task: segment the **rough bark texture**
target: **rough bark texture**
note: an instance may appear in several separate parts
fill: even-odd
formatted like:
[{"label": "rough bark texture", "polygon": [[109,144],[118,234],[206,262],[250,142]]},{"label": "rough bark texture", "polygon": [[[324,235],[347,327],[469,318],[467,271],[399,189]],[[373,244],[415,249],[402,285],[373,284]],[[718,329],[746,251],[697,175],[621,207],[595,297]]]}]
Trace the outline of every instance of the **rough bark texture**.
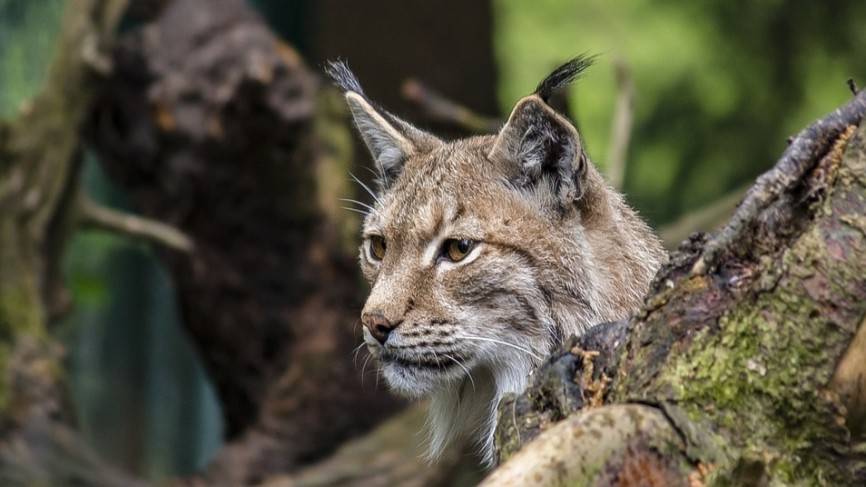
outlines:
[{"label": "rough bark texture", "polygon": [[619,404],[589,410],[572,416],[552,426],[535,442],[529,443],[525,449],[517,453],[501,468],[495,471],[484,481],[484,485],[498,486],[557,485],[584,485],[584,479],[591,485],[605,486],[618,485],[662,487],[686,486],[688,475],[692,469],[688,459],[679,453],[686,445],[659,409],[637,404]]},{"label": "rough bark texture", "polygon": [[[500,411],[499,445],[504,458],[535,437],[485,481],[485,485],[523,485],[519,480],[541,475],[539,485],[631,485],[628,466],[639,460],[648,468],[646,475],[657,475],[665,481],[649,485],[686,485],[692,481],[720,485],[861,485],[866,479],[866,439],[863,435],[864,323],[866,312],[866,127],[857,127],[866,111],[866,93],[860,93],[851,103],[802,132],[774,168],[752,188],[731,223],[713,240],[698,235],[685,243],[657,277],[643,311],[627,324],[627,339],[617,348],[616,332],[594,358],[596,371],[588,370],[584,350],[600,348],[586,337],[552,360],[539,374],[538,382],[521,397],[504,402]],[[551,448],[575,433],[575,428],[597,417],[605,418],[595,429],[604,456],[581,454],[585,447]],[[651,451],[661,455],[662,463],[647,461],[631,439],[616,433],[635,421]],[[586,404],[587,384],[599,380],[598,368],[611,379],[598,405]],[[641,415],[664,419],[662,428],[630,413],[619,419],[617,415],[626,405],[640,406]],[[538,401],[538,391],[562,390],[567,399]],[[543,419],[563,416],[583,404],[565,423],[546,428]],[[552,461],[562,475],[547,476]],[[513,423],[506,420],[516,410]]]},{"label": "rough bark texture", "polygon": [[613,373],[612,368],[615,363],[615,353],[626,341],[627,323],[622,321],[597,325],[580,338],[571,337],[562,348],[563,352],[555,354],[538,370],[530,387],[522,395],[506,397],[499,406],[498,425],[495,439],[498,464],[508,458],[552,424],[562,420],[581,409],[600,405]]}]

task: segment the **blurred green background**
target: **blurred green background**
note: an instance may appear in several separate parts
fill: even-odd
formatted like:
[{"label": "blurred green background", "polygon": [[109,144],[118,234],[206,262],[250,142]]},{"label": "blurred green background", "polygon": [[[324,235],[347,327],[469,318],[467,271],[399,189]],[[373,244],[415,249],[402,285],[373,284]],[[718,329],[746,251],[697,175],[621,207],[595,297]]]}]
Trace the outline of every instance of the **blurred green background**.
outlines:
[{"label": "blurred green background", "polygon": [[[866,1],[853,1],[637,0],[606,2],[598,0],[493,0],[491,9],[494,47],[498,80],[496,90],[500,113],[487,115],[505,116],[515,100],[531,91],[537,81],[558,63],[580,52],[599,54],[597,64],[570,93],[569,103],[595,164],[605,167],[617,90],[613,64],[626,65],[635,87],[634,123],[623,186],[629,200],[656,226],[661,226],[738,188],[769,167],[783,150],[787,137],[851,96],[845,81],[850,78],[866,84]],[[203,466],[221,444],[219,405],[190,344],[183,335],[170,281],[147,246],[99,233],[80,232],[65,258],[66,275],[74,294],[75,311],[59,328],[69,346],[73,396],[84,433],[101,453],[133,471],[155,479]],[[65,1],[61,0],[0,0],[0,117],[12,117],[36,90],[47,66]],[[312,47],[300,16],[312,2],[263,0],[254,2],[277,30],[306,55]],[[90,193],[111,206],[126,207],[124,195],[111,185],[92,158],[88,158],[83,179]]]}]

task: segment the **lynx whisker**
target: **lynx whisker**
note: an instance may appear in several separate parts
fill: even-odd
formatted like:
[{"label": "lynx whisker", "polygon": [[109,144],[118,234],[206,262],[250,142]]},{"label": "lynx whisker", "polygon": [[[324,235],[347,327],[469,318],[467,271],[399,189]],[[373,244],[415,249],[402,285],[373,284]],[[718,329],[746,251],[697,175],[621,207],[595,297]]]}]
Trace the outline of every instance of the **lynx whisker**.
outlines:
[{"label": "lynx whisker", "polygon": [[342,209],[358,213],[365,216],[369,215],[370,211],[364,211],[359,209],[348,207],[341,207]]},{"label": "lynx whisker", "polygon": [[453,357],[449,354],[442,354],[444,356],[452,361],[465,371],[466,374],[469,379],[473,389],[473,392],[476,391],[476,386],[473,378],[471,373],[467,367],[457,359]]},{"label": "lynx whisker", "polygon": [[372,354],[368,354],[363,363],[361,373],[361,383],[362,387],[363,387],[365,376],[366,367],[369,361],[372,356]]},{"label": "lynx whisker", "polygon": [[353,180],[361,186],[377,203],[382,204],[382,202],[380,199],[369,187],[353,174],[350,172],[349,174]]},{"label": "lynx whisker", "polygon": [[384,173],[375,171],[371,168],[369,166],[363,165],[359,167],[361,167],[366,170],[375,178],[385,178]]},{"label": "lynx whisker", "polygon": [[374,207],[360,201],[352,199],[346,198],[339,198],[339,201],[356,204],[371,211],[375,211]]},{"label": "lynx whisker", "polygon": [[353,363],[356,367],[357,365],[357,359],[358,355],[361,350],[366,344],[366,342],[363,342],[358,346],[351,352],[353,357]]},{"label": "lynx whisker", "polygon": [[473,340],[490,342],[503,345],[517,350],[525,353],[531,356],[540,362],[544,359],[530,350],[524,347],[500,340],[489,338],[480,337],[472,336],[468,336],[464,335],[462,338],[469,340]]}]

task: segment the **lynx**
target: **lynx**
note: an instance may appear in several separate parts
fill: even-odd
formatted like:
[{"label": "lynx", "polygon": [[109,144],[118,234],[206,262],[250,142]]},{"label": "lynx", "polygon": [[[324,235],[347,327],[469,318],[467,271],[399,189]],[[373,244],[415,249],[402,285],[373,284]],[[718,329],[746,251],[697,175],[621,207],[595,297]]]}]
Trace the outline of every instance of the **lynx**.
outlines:
[{"label": "lynx", "polygon": [[343,91],[356,126],[378,169],[377,190],[363,222],[359,265],[372,288],[361,315],[365,344],[378,363],[385,381],[395,393],[411,398],[429,398],[429,456],[434,460],[455,438],[468,434],[478,442],[485,463],[492,464],[496,408],[503,395],[524,391],[532,372],[567,335],[579,335],[596,323],[624,318],[638,308],[654,274],[667,256],[655,234],[606,182],[588,158],[575,127],[547,103],[554,92],[575,80],[592,62],[582,55],[559,67],[540,83],[534,93],[518,101],[499,133],[445,142],[374,105],[344,62],[329,63],[328,73]]}]

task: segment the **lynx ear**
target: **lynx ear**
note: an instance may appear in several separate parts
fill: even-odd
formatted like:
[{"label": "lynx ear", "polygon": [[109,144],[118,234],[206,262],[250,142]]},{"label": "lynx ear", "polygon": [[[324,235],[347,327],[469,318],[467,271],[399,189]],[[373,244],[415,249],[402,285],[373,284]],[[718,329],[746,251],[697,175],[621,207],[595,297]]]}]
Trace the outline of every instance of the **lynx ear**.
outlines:
[{"label": "lynx ear", "polygon": [[536,185],[545,180],[550,184],[558,201],[565,207],[581,198],[583,191],[582,183],[587,169],[587,162],[577,131],[571,123],[548,105],[547,101],[555,91],[576,79],[592,62],[592,57],[580,56],[559,67],[540,83],[534,94],[520,100],[514,108],[507,122],[498,135],[489,156],[518,164],[520,172],[516,185],[525,187]]},{"label": "lynx ear", "polygon": [[386,111],[377,108],[366,98],[357,79],[344,62],[330,62],[325,70],[337,84],[344,90],[346,99],[356,126],[382,175],[380,184],[383,189],[387,188],[399,175],[406,160],[414,154],[428,150],[440,142],[434,137],[416,128]]},{"label": "lynx ear", "polygon": [[416,149],[410,140],[403,135],[365,100],[361,95],[353,92],[347,92],[346,98],[356,126],[377,165],[387,179],[392,180],[398,176],[406,159],[416,152]]},{"label": "lynx ear", "polygon": [[558,202],[567,205],[579,199],[582,194],[581,180],[586,171],[586,159],[583,153],[577,131],[570,122],[553,110],[538,95],[532,95],[521,100],[514,108],[506,124],[496,138],[490,157],[515,163],[519,166],[520,175],[515,182],[520,188],[536,185],[546,179],[556,194]]}]

